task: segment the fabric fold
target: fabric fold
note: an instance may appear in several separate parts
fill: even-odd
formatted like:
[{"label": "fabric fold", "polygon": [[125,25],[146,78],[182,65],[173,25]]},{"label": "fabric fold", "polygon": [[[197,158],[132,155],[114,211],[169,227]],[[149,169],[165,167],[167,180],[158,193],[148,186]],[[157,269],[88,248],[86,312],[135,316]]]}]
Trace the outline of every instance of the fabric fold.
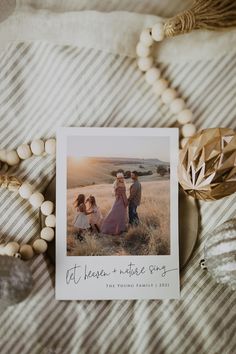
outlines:
[{"label": "fabric fold", "polygon": [[[106,52],[131,57],[135,57],[135,51],[139,36],[143,28],[149,27],[159,21],[163,21],[163,18],[150,15],[145,15],[128,12],[115,12],[105,13],[94,11],[87,11],[56,13],[45,10],[35,10],[29,7],[24,7],[18,6],[12,15],[0,24],[0,46],[2,47],[12,42],[27,42],[44,41],[60,45],[71,45],[71,46],[92,48]],[[172,62],[185,62],[199,60],[208,60],[225,54],[235,50],[236,30],[231,30],[219,32],[197,31],[173,38],[167,39],[161,43],[156,45],[155,52],[159,62],[171,63]]]}]

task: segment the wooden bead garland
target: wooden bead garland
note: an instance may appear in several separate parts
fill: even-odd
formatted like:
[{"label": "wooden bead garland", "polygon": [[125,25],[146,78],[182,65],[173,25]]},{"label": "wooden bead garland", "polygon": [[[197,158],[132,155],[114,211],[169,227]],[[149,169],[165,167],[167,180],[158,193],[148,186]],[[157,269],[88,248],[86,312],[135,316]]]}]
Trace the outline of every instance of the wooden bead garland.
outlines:
[{"label": "wooden bead garland", "polygon": [[[152,47],[154,41],[160,42],[166,37],[188,32],[192,30],[201,28],[214,30],[219,28],[232,27],[236,25],[236,4],[230,0],[217,1],[213,0],[195,0],[192,8],[187,10],[171,19],[167,20],[164,24],[160,22],[149,28],[142,31],[136,50],[138,58],[138,66],[142,72],[146,72],[145,76],[147,83],[151,85],[155,94],[161,96],[163,103],[169,106],[172,113],[177,114],[177,121],[182,127],[181,131],[182,137],[180,144],[182,148],[191,136],[195,134],[196,129],[192,121],[192,112],[186,107],[183,99],[179,98],[175,90],[168,88],[168,83],[165,79],[161,78],[160,71],[152,65],[154,61],[151,55]],[[8,188],[9,191],[18,191],[22,198],[31,200],[31,205],[41,207],[44,203],[43,212],[47,216],[45,220],[46,227],[41,231],[41,236],[51,239],[53,234],[49,229],[55,227],[55,215],[49,213],[52,209],[52,205],[47,201],[44,202],[44,198],[40,192],[33,193],[31,185],[25,183],[22,185],[19,180],[15,177],[0,175],[0,187]],[[28,144],[23,144],[18,147],[16,151],[12,151],[0,150],[0,166],[5,163],[10,166],[17,165],[22,160],[30,158],[32,154],[39,156],[45,152],[49,154],[54,154],[56,150],[55,139],[49,139],[45,143],[40,139],[32,142],[30,147]],[[34,241],[33,248],[29,245],[25,245],[19,246],[18,242],[10,242],[6,245],[0,245],[0,254],[7,254],[29,259],[33,257],[33,252],[40,253],[44,253],[47,248],[47,244],[43,237]]]},{"label": "wooden bead garland", "polygon": [[29,158],[33,155],[37,156],[41,156],[46,154],[55,155],[56,151],[56,140],[52,138],[53,139],[48,139],[44,144],[44,141],[40,139],[33,140],[31,144],[23,144],[19,146],[16,150],[11,150],[1,149],[0,152],[0,162],[5,163],[10,166],[13,166],[19,164],[21,160],[25,160]]},{"label": "wooden bead garland", "polygon": [[39,139],[38,140],[34,140],[31,144],[31,150],[34,155],[39,156],[43,154],[44,150],[44,144],[43,140]]},{"label": "wooden bead garland", "polygon": [[187,108],[184,100],[180,98],[176,90],[168,87],[168,81],[161,77],[160,69],[154,66],[154,59],[151,55],[152,50],[152,46],[156,40],[157,43],[161,41],[166,37],[165,28],[165,24],[161,22],[157,22],[152,28],[147,28],[142,31],[140,35],[139,41],[136,47],[136,53],[138,58],[137,63],[140,70],[145,73],[145,79],[148,84],[152,86],[153,90],[156,95],[161,97],[163,103],[167,105],[172,113],[177,115],[177,122],[182,127],[180,131],[181,135],[180,147],[184,147],[184,146],[188,140],[188,138],[194,135],[196,131],[196,127],[192,122],[193,116],[192,111]]},{"label": "wooden bead garland", "polygon": [[30,158],[32,154],[32,152],[29,145],[27,144],[24,144],[20,145],[17,149],[17,153],[20,159],[24,160]]},{"label": "wooden bead garland", "polygon": [[[9,191],[18,192],[21,198],[28,200],[32,207],[41,209],[42,214],[46,216],[45,225],[41,231],[40,238],[35,240],[32,245],[26,244],[19,245],[19,242],[9,242],[6,244],[0,244],[0,255],[5,255],[12,256],[26,260],[30,259],[36,254],[45,253],[48,247],[46,242],[50,242],[54,239],[55,233],[54,229],[56,225],[56,218],[54,214],[54,203],[47,200],[45,201],[42,193],[34,190],[33,186],[26,182],[21,183],[16,177],[0,175],[0,187],[9,189]],[[38,139],[29,144],[22,144],[15,150],[8,151],[6,150],[0,150],[0,162],[12,166],[18,164],[22,160],[28,159],[33,155],[39,156],[46,154],[55,154],[56,150],[56,139],[49,139],[44,143],[42,139]]]},{"label": "wooden bead garland", "polygon": [[[165,36],[165,28],[163,23],[159,22],[151,28],[144,29],[140,35],[140,39],[137,45],[136,50],[138,58],[138,66],[141,71],[145,73],[145,79],[148,84],[152,86],[154,93],[162,99],[163,103],[167,105],[172,113],[177,115],[177,123],[183,127],[181,128],[182,138],[180,144],[182,148],[187,143],[187,139],[196,133],[196,129],[192,122],[193,113],[187,108],[183,99],[179,97],[177,91],[168,86],[168,81],[161,77],[161,73],[160,69],[154,66],[154,59],[151,55],[152,50],[152,46],[155,41],[162,41]],[[20,196],[24,199],[28,200],[32,207],[41,209],[42,214],[46,216],[45,223],[45,227],[41,230],[40,239],[35,240],[32,245],[25,244],[20,246],[17,242],[10,242],[5,245],[0,245],[0,254],[6,254],[10,256],[21,257],[26,260],[32,258],[35,252],[36,254],[44,253],[47,249],[47,242],[51,242],[54,238],[54,230],[56,223],[56,219],[53,213],[54,205],[51,201],[45,201],[42,193],[33,190],[33,188],[29,183],[25,182],[21,184],[18,180],[11,177],[8,181],[6,176],[0,176],[0,186],[5,187],[13,191],[18,190]],[[56,143],[55,139],[49,139],[45,142],[41,139],[37,139],[28,144],[22,144],[15,150],[8,151],[6,150],[0,150],[0,162],[12,166],[19,164],[20,160],[25,160],[29,158],[33,155],[37,156],[41,156],[45,154],[50,154],[54,155],[56,152]]]}]

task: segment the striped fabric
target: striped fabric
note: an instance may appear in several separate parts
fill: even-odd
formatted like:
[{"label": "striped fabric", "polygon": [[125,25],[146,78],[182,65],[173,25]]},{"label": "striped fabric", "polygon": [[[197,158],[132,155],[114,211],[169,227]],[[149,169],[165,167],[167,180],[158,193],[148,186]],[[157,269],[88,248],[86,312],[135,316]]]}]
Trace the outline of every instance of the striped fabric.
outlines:
[{"label": "striped fabric", "polygon": [[[211,203],[200,202],[201,228],[198,245],[188,265],[181,275],[181,300],[149,301],[54,301],[54,268],[44,256],[36,257],[30,264],[35,282],[33,293],[23,302],[2,312],[0,318],[0,354],[27,354],[155,354],[231,354],[236,351],[235,330],[236,296],[228,287],[216,284],[206,272],[200,269],[199,262],[202,257],[206,234],[221,223],[235,215],[236,195]],[[154,96],[138,70],[134,59],[108,54],[91,49],[52,45],[38,42],[32,44],[24,43],[10,43],[0,54],[0,148],[14,148],[23,142],[28,142],[35,138],[53,137],[57,126],[88,126],[155,127],[168,126],[175,120],[169,111]],[[236,128],[236,53],[209,61],[161,66],[162,72],[181,93],[194,113],[197,128],[220,126]],[[39,232],[38,213],[33,213],[27,202],[6,191],[0,191],[0,240],[16,239],[20,242],[26,242],[36,237]],[[40,190],[44,190],[55,173],[55,161],[52,157],[39,158],[21,163],[20,168],[12,168],[11,172],[30,182]],[[136,6],[131,10],[148,9],[138,1]],[[150,0],[150,13],[153,4]]]}]

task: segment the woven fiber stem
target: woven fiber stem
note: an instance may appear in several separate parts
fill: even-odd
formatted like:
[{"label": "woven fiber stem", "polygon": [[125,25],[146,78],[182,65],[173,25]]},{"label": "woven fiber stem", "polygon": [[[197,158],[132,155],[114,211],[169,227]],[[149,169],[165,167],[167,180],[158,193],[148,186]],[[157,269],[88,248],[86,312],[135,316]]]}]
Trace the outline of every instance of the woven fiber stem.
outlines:
[{"label": "woven fiber stem", "polygon": [[0,188],[7,188],[8,190],[13,192],[18,190],[22,184],[22,183],[18,178],[14,176],[10,176],[3,174],[4,175],[0,175]]}]

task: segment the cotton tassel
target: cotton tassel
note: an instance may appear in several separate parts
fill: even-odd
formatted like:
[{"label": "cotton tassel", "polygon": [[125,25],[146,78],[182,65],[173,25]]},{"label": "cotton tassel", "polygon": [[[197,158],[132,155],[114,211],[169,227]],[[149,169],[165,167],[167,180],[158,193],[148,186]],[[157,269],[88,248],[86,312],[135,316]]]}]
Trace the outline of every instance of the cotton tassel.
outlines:
[{"label": "cotton tassel", "polygon": [[166,37],[171,37],[180,34],[186,33],[196,29],[217,30],[236,26],[236,0],[195,0],[193,6],[189,9],[185,11],[166,21],[164,28]]}]

